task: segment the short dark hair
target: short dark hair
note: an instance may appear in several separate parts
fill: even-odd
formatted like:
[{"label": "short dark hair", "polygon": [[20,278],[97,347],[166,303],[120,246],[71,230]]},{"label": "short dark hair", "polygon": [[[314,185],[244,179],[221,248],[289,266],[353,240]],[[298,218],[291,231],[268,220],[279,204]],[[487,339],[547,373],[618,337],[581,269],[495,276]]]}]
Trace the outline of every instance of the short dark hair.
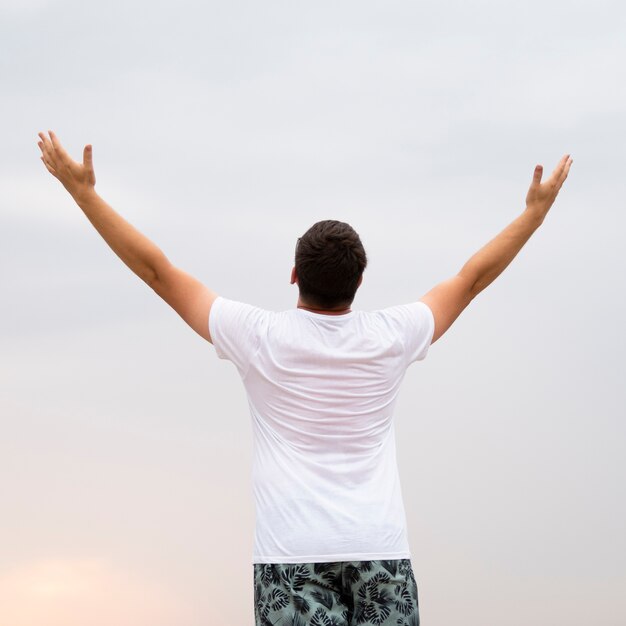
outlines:
[{"label": "short dark hair", "polygon": [[295,256],[295,265],[300,295],[308,304],[325,308],[333,308],[350,305],[354,298],[360,279],[367,264],[367,257],[359,236],[349,224],[334,220],[324,220],[314,224],[298,240]]}]

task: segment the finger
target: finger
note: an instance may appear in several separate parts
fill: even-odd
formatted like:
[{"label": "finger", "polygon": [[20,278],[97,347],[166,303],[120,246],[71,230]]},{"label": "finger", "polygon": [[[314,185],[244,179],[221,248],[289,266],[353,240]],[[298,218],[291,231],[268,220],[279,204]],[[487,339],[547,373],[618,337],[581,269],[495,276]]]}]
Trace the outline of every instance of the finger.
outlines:
[{"label": "finger", "polygon": [[52,130],[48,130],[49,135],[52,143],[55,149],[59,149],[62,147],[58,139],[55,134]]},{"label": "finger", "polygon": [[[52,147],[48,139],[48,144],[43,138],[42,141],[39,141],[38,144],[44,158],[48,163],[51,167],[55,160],[55,155]],[[38,133],[40,137],[44,137],[42,133]]]},{"label": "finger", "polygon": [[560,177],[559,182],[562,186],[562,184],[566,179],[568,175],[570,169],[573,162],[573,158],[569,157],[562,171]]},{"label": "finger", "polygon": [[570,155],[564,155],[560,160],[555,169],[552,175],[552,178],[556,184],[560,186],[564,179],[564,174],[566,170],[567,165],[570,159]]},{"label": "finger", "polygon": [[52,166],[48,164],[44,158],[45,157],[40,157],[45,166],[48,171],[56,177],[56,172]]},{"label": "finger", "polygon": [[92,145],[89,144],[85,146],[83,154],[83,164],[88,170],[93,171],[93,154]]},{"label": "finger", "polygon": [[65,159],[72,160],[69,154],[62,145],[59,140],[55,133],[51,129],[47,132],[49,133],[52,145],[56,151]]},{"label": "finger", "polygon": [[43,132],[39,132],[38,135],[41,139],[43,144],[43,150],[48,152],[52,152],[54,148],[50,140]]},{"label": "finger", "polygon": [[568,160],[570,155],[566,153],[560,160],[552,173],[551,178],[554,178],[555,180],[559,180],[562,172]]},{"label": "finger", "polygon": [[535,168],[533,178],[533,184],[539,185],[541,182],[541,180],[543,172],[543,166],[538,164]]},{"label": "finger", "polygon": [[39,158],[41,158],[45,165],[53,169],[57,169],[55,167],[55,163],[49,159],[49,158],[46,154]]}]

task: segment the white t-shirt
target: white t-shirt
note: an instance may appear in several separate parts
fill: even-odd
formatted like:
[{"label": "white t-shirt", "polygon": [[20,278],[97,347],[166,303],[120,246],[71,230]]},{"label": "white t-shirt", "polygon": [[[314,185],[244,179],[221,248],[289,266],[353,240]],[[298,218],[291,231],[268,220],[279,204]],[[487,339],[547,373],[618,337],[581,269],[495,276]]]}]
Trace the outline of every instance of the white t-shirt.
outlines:
[{"label": "white t-shirt", "polygon": [[237,366],[248,395],[253,431],[252,485],[256,511],[253,563],[327,562],[410,558],[403,501],[397,465],[393,415],[399,388],[408,365],[426,356],[434,331],[434,318],[428,306],[421,301],[372,312],[354,311],[341,315],[323,315],[298,308],[278,313],[220,297],[213,302],[209,322],[210,332],[218,357],[230,360]]}]

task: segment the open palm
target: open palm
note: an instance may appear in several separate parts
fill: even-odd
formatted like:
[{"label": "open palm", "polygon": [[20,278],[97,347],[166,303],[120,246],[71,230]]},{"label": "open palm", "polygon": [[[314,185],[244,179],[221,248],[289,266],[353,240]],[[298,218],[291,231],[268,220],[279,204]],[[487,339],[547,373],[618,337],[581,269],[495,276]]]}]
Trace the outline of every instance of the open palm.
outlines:
[{"label": "open palm", "polygon": [[526,204],[529,209],[539,211],[542,215],[546,214],[554,202],[564,181],[567,177],[570,168],[573,161],[568,154],[563,156],[550,176],[545,182],[541,182],[543,171],[542,165],[537,165],[534,172],[533,179],[526,198]]},{"label": "open palm", "polygon": [[72,159],[53,132],[48,130],[49,137],[44,132],[37,133],[41,139],[38,143],[42,153],[41,159],[50,173],[58,179],[73,196],[95,186],[96,181],[92,157],[92,146],[88,145],[84,148],[82,164]]}]

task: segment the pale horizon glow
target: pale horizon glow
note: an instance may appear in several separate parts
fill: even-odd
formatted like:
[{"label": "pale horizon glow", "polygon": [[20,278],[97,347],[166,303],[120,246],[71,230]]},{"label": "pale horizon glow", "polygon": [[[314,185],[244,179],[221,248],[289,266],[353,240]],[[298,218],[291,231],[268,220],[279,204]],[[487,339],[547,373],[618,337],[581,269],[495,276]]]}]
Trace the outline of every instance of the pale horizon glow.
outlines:
[{"label": "pale horizon glow", "polygon": [[175,623],[188,623],[193,618],[190,610],[181,597],[173,594],[171,588],[127,571],[101,558],[89,560],[51,560],[28,563],[4,573],[0,578],[0,622],[13,626],[29,626],[33,624],[44,624],[48,626],[84,626],[86,618],[91,626],[170,626]]}]

